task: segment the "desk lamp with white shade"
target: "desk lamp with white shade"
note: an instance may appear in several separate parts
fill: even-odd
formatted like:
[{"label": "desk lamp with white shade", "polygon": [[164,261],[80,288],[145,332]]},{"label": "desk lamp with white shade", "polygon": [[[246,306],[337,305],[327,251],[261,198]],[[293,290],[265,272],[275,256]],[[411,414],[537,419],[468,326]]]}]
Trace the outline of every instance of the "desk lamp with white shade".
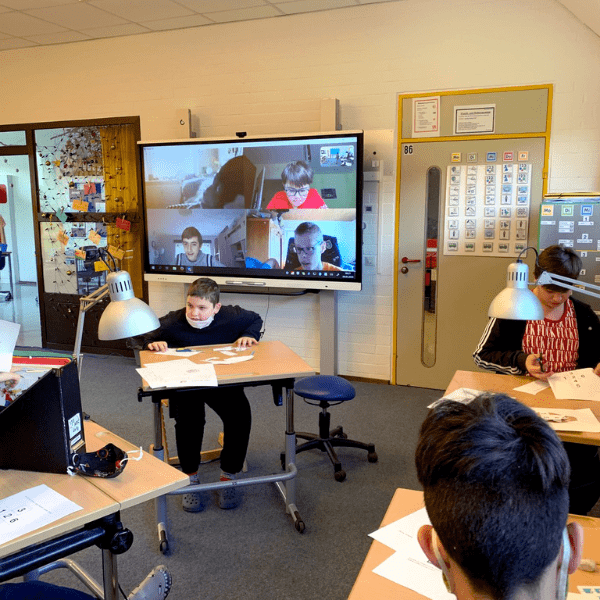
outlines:
[{"label": "desk lamp with white shade", "polygon": [[541,320],[545,318],[542,306],[536,295],[527,286],[548,285],[555,285],[582,293],[600,299],[600,286],[544,271],[536,281],[529,282],[529,267],[521,260],[521,256],[529,250],[533,250],[536,254],[536,263],[538,254],[536,249],[532,247],[527,247],[519,255],[516,262],[512,263],[508,266],[507,279],[507,287],[496,296],[489,307],[488,316],[494,318],[517,320]]},{"label": "desk lamp with white shade", "polygon": [[[160,324],[158,318],[150,307],[141,300],[135,297],[131,277],[127,271],[119,271],[114,264],[114,260],[108,251],[104,250],[113,262],[113,267],[108,274],[105,284],[87,296],[80,297],[80,310],[77,325],[73,356],[81,365],[81,347],[84,324],[85,313],[110,293],[110,302],[101,315],[98,328],[98,339],[103,340],[112,340],[121,339],[143,334],[158,328]],[[101,253],[102,260],[110,267]]]}]

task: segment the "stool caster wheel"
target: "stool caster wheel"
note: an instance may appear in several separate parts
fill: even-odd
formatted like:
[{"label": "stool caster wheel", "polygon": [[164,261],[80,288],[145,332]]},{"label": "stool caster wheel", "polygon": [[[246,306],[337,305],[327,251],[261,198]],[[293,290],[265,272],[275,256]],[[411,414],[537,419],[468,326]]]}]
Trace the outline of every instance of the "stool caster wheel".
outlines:
[{"label": "stool caster wheel", "polygon": [[305,525],[303,521],[299,520],[295,522],[295,528],[299,533],[303,533],[305,529]]},{"label": "stool caster wheel", "polygon": [[378,460],[378,456],[376,452],[369,452],[368,455],[368,462],[372,463],[376,463]]},{"label": "stool caster wheel", "polygon": [[168,552],[169,548],[169,546],[168,541],[164,540],[160,542],[159,550],[160,549],[161,554],[165,554]]},{"label": "stool caster wheel", "polygon": [[339,482],[343,482],[345,480],[346,476],[346,474],[344,470],[339,470],[334,473],[334,476],[335,480]]}]

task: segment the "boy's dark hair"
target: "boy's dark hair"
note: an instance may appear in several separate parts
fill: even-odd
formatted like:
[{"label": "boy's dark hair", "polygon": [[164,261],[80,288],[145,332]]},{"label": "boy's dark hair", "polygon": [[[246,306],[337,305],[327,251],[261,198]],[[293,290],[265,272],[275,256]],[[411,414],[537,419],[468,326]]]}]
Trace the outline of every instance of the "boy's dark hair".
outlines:
[{"label": "boy's dark hair", "polygon": [[[545,271],[570,278],[577,279],[582,269],[582,261],[578,254],[570,248],[560,245],[551,245],[543,250],[539,255],[534,270],[534,276],[537,280],[544,270]],[[547,285],[546,288],[551,291],[564,292],[568,289],[557,285]]]},{"label": "boy's dark hair", "polygon": [[558,554],[568,514],[568,488],[570,473],[568,458],[557,435],[534,411],[504,394],[481,394],[468,404],[445,400],[430,411],[421,427],[416,454],[417,475],[424,490],[425,503],[430,520],[449,556],[460,566],[476,589],[497,600],[510,599],[517,588],[526,587],[535,588],[543,572]]},{"label": "boy's dark hair", "polygon": [[220,291],[219,287],[215,281],[209,278],[198,278],[190,286],[187,293],[187,296],[197,297],[209,300],[213,305],[213,306],[219,303],[220,295]]},{"label": "boy's dark hair", "polygon": [[186,239],[190,239],[194,237],[197,237],[199,241],[199,245],[202,246],[203,240],[202,236],[199,231],[195,227],[191,226],[186,228],[185,228],[182,234],[182,240],[188,238]]},{"label": "boy's dark hair", "polygon": [[281,174],[282,182],[284,186],[288,183],[297,186],[311,185],[313,178],[313,170],[305,161],[295,161],[289,163],[284,169]]}]

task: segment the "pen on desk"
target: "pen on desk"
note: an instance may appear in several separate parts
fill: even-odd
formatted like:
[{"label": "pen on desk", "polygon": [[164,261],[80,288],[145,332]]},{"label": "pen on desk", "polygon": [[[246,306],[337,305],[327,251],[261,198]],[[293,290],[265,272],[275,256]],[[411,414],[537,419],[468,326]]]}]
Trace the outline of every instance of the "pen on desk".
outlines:
[{"label": "pen on desk", "polygon": [[189,348],[178,348],[177,347],[176,352],[190,352],[193,351]]}]

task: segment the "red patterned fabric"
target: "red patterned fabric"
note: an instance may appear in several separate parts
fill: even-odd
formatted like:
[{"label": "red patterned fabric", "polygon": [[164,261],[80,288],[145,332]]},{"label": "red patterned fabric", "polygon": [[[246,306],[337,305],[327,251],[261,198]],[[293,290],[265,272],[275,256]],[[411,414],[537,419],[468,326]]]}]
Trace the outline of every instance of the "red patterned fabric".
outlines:
[{"label": "red patterned fabric", "polygon": [[528,354],[535,354],[542,353],[545,371],[562,372],[577,369],[579,341],[576,319],[572,301],[568,299],[565,304],[565,309],[561,318],[557,321],[548,319],[540,321],[528,321],[526,326],[522,344],[523,351]]}]

